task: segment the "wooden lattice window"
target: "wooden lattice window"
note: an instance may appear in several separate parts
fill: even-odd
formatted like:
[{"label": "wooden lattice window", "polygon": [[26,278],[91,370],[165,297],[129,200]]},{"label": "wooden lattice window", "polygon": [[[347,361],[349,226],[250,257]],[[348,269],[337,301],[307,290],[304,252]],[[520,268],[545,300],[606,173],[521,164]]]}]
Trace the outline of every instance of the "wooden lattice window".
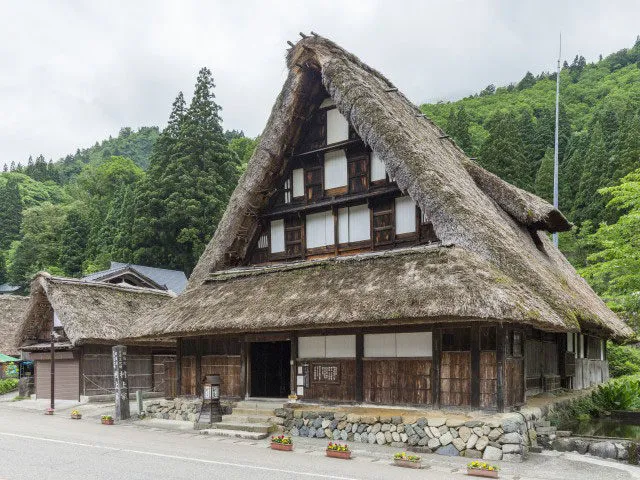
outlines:
[{"label": "wooden lattice window", "polygon": [[317,165],[307,168],[305,171],[305,183],[306,201],[315,201],[321,199],[323,195],[323,165]]},{"label": "wooden lattice window", "polygon": [[372,213],[373,220],[372,224],[373,236],[373,241],[375,246],[385,245],[393,242],[394,238],[394,200],[385,200],[373,206]]},{"label": "wooden lattice window", "polygon": [[356,193],[366,191],[368,187],[368,156],[366,155],[360,155],[348,158],[349,192]]},{"label": "wooden lattice window", "polygon": [[297,216],[293,216],[285,218],[285,246],[287,257],[295,257],[303,255],[303,226],[301,218]]}]

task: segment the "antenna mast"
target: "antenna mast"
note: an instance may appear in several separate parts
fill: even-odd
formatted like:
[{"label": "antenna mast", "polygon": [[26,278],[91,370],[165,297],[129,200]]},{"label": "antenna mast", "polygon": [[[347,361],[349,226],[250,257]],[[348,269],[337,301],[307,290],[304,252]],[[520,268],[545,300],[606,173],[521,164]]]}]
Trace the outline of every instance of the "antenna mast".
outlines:
[{"label": "antenna mast", "polygon": [[[560,81],[561,55],[561,32],[560,37],[559,52],[557,64],[556,93],[555,118],[555,130],[554,153],[554,174],[553,197],[553,205],[557,210],[559,204],[558,199],[559,195],[558,190],[558,174],[559,170],[558,149],[559,125],[559,103]],[[553,232],[553,242],[556,247],[558,247],[558,232]]]}]

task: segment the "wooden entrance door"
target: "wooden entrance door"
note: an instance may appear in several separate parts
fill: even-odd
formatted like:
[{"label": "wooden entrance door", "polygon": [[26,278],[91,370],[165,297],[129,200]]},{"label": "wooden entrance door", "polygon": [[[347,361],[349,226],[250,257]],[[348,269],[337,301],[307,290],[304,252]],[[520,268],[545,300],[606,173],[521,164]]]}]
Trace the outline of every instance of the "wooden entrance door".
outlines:
[{"label": "wooden entrance door", "polygon": [[260,397],[283,398],[289,394],[290,388],[290,369],[291,347],[290,341],[283,342],[259,342],[251,343],[251,397]]}]

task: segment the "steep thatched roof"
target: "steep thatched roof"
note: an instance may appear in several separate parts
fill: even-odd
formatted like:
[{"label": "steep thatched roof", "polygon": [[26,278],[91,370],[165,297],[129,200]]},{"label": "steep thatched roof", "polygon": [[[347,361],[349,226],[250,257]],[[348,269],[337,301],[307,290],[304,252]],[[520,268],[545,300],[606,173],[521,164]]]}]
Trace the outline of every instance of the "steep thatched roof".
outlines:
[{"label": "steep thatched roof", "polygon": [[[565,330],[589,330],[622,339],[631,334],[631,330],[610,311],[541,231],[566,231],[570,226],[562,214],[540,198],[509,185],[470,161],[460,149],[383,76],[329,40],[318,36],[311,36],[301,40],[287,54],[289,74],[256,149],[211,242],[203,254],[190,279],[188,290],[203,288],[202,293],[189,293],[174,303],[188,309],[188,299],[193,299],[196,308],[212,286],[200,287],[211,273],[236,265],[245,255],[258,227],[257,217],[272,195],[298,137],[305,119],[318,108],[324,88],[360,136],[382,159],[389,174],[403,191],[409,194],[430,217],[436,234],[444,246],[456,246],[456,251],[463,250],[470,270],[479,266],[514,284],[513,313],[521,306],[546,313],[540,324],[553,328],[561,324]],[[150,332],[171,333],[175,331],[216,330],[216,320],[225,316],[225,311],[213,316],[208,309],[194,308],[188,324],[175,324],[171,315],[176,313],[175,305],[170,305],[150,323]],[[484,311],[487,318],[501,318],[504,312],[496,305],[488,302]],[[259,323],[269,316],[265,307],[255,321]],[[335,315],[331,322],[340,323],[349,318]],[[522,321],[522,315],[513,314],[512,321]],[[451,286],[442,282],[442,291]],[[244,298],[246,291],[236,290]],[[253,288],[268,288],[261,284]]]},{"label": "steep thatched roof", "polygon": [[19,352],[15,339],[16,333],[26,312],[29,301],[29,297],[10,295],[0,295],[0,353],[11,356],[16,356]]},{"label": "steep thatched roof", "polygon": [[31,294],[24,318],[17,334],[17,342],[22,346],[33,343],[44,328],[50,328],[54,310],[69,341],[73,346],[88,343],[110,343],[130,336],[133,323],[143,317],[151,315],[175,295],[159,290],[64,278],[54,277],[46,273],[38,273],[31,285]]}]

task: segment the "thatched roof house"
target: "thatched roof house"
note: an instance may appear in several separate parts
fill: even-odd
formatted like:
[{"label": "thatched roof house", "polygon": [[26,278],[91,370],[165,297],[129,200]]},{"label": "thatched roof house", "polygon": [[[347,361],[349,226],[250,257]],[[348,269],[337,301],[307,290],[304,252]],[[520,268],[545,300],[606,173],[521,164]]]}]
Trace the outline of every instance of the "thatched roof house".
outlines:
[{"label": "thatched roof house", "polygon": [[[320,319],[313,315],[291,318],[293,304],[315,305],[319,295],[316,288],[296,290],[296,299],[279,298],[257,315],[255,309],[276,295],[279,282],[293,275],[307,286],[315,279],[328,288],[328,282],[338,280],[341,264],[305,269],[294,274],[277,269],[235,274],[223,280],[212,273],[241,264],[258,230],[257,213],[267,206],[281,172],[286,171],[288,156],[307,118],[319,105],[324,88],[364,142],[382,158],[389,176],[429,214],[442,249],[396,258],[409,271],[419,257],[435,271],[430,277],[431,295],[421,294],[417,288],[411,303],[421,308],[404,308],[400,316],[393,307],[380,309],[375,317],[358,318],[337,307],[322,311],[328,322],[365,325],[396,318],[411,319],[463,317],[527,323],[552,331],[587,331],[622,340],[633,333],[601,300],[548,239],[547,233],[571,229],[563,215],[542,199],[509,184],[472,162],[442,131],[419,111],[389,80],[334,43],[317,35],[300,40],[286,55],[290,74],[275,104],[267,126],[217,230],[193,272],[188,291],[151,318],[145,318],[136,330],[136,335],[184,335],[269,328],[315,327]],[[372,274],[358,286],[363,293],[375,288],[377,306],[396,304],[396,289],[379,286],[380,277]],[[460,275],[439,276],[438,263],[442,272],[449,270],[446,262],[453,260]],[[480,275],[493,285],[491,296],[476,278]],[[323,307],[340,306],[339,297],[324,300]],[[452,288],[464,294],[458,300],[450,303]],[[239,304],[234,300],[239,292],[245,299],[248,294],[253,300]],[[391,282],[407,283],[407,279],[389,278]],[[375,264],[373,258],[362,263]],[[419,275],[430,276],[424,269]],[[385,257],[382,262],[395,262]]]},{"label": "thatched roof house", "polygon": [[14,357],[19,357],[19,348],[15,341],[17,332],[22,322],[22,318],[25,314],[29,301],[28,297],[12,295],[0,295],[0,353]]},{"label": "thatched roof house", "polygon": [[140,380],[131,380],[131,389],[153,390],[153,353],[165,355],[173,352],[175,342],[168,340],[134,342],[122,340],[131,335],[131,327],[140,317],[151,315],[176,294],[161,290],[57,277],[41,272],[32,280],[30,297],[24,306],[23,318],[15,337],[16,342],[35,362],[36,395],[45,399],[49,394],[49,380],[51,331],[54,327],[60,336],[56,341],[56,394],[57,398],[77,399],[81,395],[109,394],[113,387],[110,347],[116,343],[130,345],[129,376]]},{"label": "thatched roof house", "polygon": [[502,409],[523,403],[527,394],[561,387],[581,388],[608,378],[604,338],[625,340],[633,331],[604,304],[549,239],[547,234],[571,229],[564,215],[544,200],[507,183],[474,163],[385,77],[331,41],[313,34],[300,40],[286,55],[289,73],[257,147],[213,237],[194,270],[186,291],[137,323],[132,331],[138,338],[177,337],[177,393],[196,393],[202,372],[225,365],[229,396],[284,396],[289,393],[316,400],[449,405]]}]

